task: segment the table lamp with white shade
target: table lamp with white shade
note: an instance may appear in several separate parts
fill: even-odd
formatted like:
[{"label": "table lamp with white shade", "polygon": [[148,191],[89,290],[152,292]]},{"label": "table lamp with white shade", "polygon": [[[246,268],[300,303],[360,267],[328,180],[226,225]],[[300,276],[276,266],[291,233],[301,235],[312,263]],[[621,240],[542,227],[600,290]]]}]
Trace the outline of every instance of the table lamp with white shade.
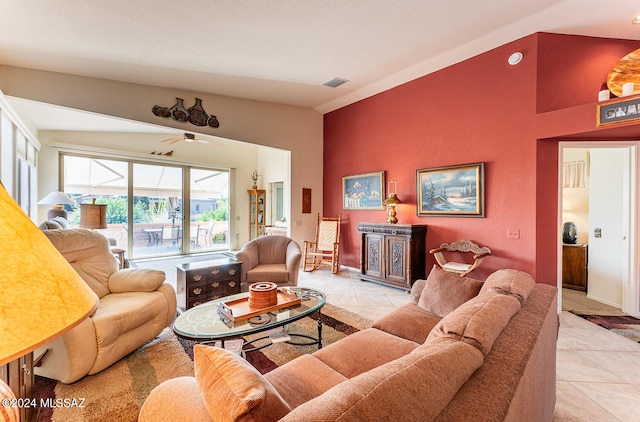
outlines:
[{"label": "table lamp with white shade", "polygon": [[48,219],[52,219],[58,216],[62,217],[67,219],[67,213],[63,206],[66,204],[72,205],[76,203],[75,201],[62,192],[58,191],[53,191],[38,202],[38,205],[52,205],[52,208],[48,210],[47,217]]},{"label": "table lamp with white shade", "polygon": [[[74,327],[95,311],[98,302],[98,298],[71,266],[15,202],[0,183],[0,266],[0,366],[5,365],[30,353],[37,348]],[[18,421],[19,414],[26,409],[0,406],[0,419],[8,421]],[[0,400],[18,392],[12,391],[4,381],[0,378]]]}]

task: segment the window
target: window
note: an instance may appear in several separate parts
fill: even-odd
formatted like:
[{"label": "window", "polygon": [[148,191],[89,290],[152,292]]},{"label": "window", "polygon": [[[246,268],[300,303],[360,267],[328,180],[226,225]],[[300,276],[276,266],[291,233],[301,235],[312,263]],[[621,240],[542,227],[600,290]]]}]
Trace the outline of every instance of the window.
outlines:
[{"label": "window", "polygon": [[[67,206],[69,225],[77,227],[80,223],[80,203],[94,202],[107,205],[107,228],[100,231],[118,246],[126,248],[130,259],[228,249],[228,214],[229,170],[194,168],[189,166],[141,162],[132,160],[62,154],[63,191],[76,201],[78,206]],[[185,179],[190,181],[189,188],[185,190]],[[189,216],[188,220],[184,218],[186,212]]]}]

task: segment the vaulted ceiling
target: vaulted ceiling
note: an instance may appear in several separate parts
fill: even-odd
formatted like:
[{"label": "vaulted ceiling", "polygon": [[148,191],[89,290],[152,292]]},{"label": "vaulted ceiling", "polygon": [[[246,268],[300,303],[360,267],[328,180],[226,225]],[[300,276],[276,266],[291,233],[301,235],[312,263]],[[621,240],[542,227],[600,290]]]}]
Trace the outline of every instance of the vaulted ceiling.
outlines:
[{"label": "vaulted ceiling", "polygon": [[[326,113],[527,35],[540,31],[617,38],[640,39],[640,26],[632,24],[632,19],[640,13],[640,3],[636,0],[453,0],[449,1],[417,0],[269,0],[192,0],[186,1],[150,0],[67,0],[63,1],[31,0],[0,0],[0,64],[59,72],[307,107]],[[335,77],[348,80],[347,84],[334,88],[321,85]]]}]

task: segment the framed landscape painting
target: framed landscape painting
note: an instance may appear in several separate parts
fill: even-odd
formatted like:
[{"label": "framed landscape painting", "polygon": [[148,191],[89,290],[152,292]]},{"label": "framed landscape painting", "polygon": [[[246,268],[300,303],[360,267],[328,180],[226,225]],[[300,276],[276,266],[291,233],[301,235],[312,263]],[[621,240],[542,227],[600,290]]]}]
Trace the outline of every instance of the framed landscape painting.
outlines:
[{"label": "framed landscape painting", "polygon": [[461,165],[417,170],[417,216],[451,216],[484,217],[484,162]]},{"label": "framed landscape painting", "polygon": [[346,210],[383,210],[384,190],[385,185],[384,176],[384,171],[347,176],[343,176],[343,208]]}]

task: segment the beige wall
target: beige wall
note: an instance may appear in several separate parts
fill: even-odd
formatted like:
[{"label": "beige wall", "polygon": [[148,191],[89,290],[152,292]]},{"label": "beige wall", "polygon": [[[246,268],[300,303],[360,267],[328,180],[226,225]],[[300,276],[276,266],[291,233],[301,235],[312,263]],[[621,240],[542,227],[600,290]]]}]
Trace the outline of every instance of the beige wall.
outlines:
[{"label": "beige wall", "polygon": [[[311,109],[241,99],[197,92],[192,92],[49,72],[4,66],[0,66],[0,89],[7,95],[142,122],[221,137],[228,139],[291,151],[290,186],[291,236],[298,241],[313,238],[315,226],[314,214],[322,209],[322,195],[314,195],[313,214],[301,214],[301,188],[307,187],[318,193],[322,193],[323,115]],[[133,141],[124,135],[92,134],[49,132],[42,134],[43,149],[40,164],[42,185],[49,184],[57,171],[56,154],[46,150],[51,142],[89,144],[97,147],[125,151],[137,154],[149,154],[159,142],[158,135],[146,134],[143,141]],[[269,168],[268,163],[260,163],[260,156],[269,158],[269,154],[259,154],[250,149],[236,156],[225,157],[208,150],[188,150],[183,146],[175,146],[174,159],[208,163],[237,168],[237,213],[239,217],[247,205],[244,193],[251,183],[248,175],[254,167]],[[220,128],[200,127],[153,115],[151,110],[154,105],[172,106],[176,97],[184,98],[187,107],[193,103],[195,97],[201,98],[206,111],[217,116],[220,123]],[[43,192],[51,190],[51,186],[39,186]]]}]

